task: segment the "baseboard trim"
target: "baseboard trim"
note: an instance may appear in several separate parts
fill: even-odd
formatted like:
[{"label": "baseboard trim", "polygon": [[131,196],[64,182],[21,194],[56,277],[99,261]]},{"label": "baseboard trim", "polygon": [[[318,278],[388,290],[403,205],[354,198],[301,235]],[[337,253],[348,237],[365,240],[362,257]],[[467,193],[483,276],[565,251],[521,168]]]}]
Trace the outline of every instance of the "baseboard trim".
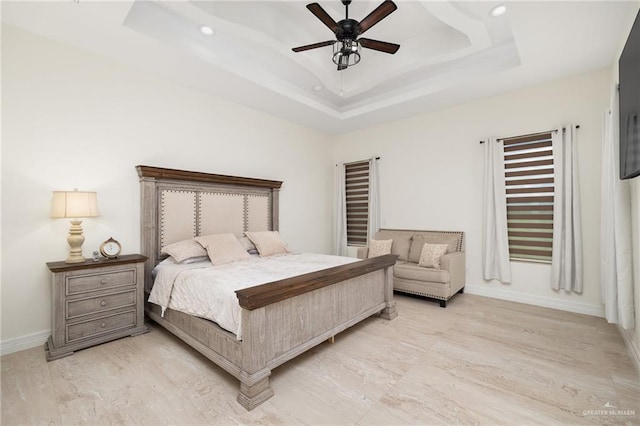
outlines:
[{"label": "baseboard trim", "polygon": [[625,343],[628,352],[632,362],[633,362],[634,366],[639,377],[640,377],[640,350],[635,345],[632,337],[629,331],[624,329],[619,325],[617,327]]},{"label": "baseboard trim", "polygon": [[605,317],[604,306],[593,305],[577,302],[563,300],[547,297],[517,292],[509,290],[480,285],[467,284],[465,287],[465,293],[528,304],[543,307],[550,308],[593,316],[600,317]]},{"label": "baseboard trim", "polygon": [[45,344],[51,333],[50,329],[15,338],[4,340],[0,342],[0,355],[7,355],[16,352],[36,347]]}]

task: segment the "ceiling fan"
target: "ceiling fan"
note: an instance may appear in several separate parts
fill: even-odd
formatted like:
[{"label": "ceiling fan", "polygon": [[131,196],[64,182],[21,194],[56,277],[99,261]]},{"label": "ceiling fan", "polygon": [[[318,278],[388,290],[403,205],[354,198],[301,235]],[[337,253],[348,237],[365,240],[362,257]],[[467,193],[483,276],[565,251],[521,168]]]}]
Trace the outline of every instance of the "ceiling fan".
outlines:
[{"label": "ceiling fan", "polygon": [[358,63],[360,59],[360,47],[371,49],[391,54],[395,54],[401,45],[365,38],[357,38],[362,34],[393,12],[398,8],[392,0],[385,1],[359,22],[353,19],[349,19],[348,10],[351,0],[342,0],[346,10],[346,18],[336,23],[318,3],[309,3],[306,7],[335,34],[337,41],[331,40],[293,48],[293,52],[298,52],[333,45],[333,61],[337,66],[338,71],[343,70]]}]

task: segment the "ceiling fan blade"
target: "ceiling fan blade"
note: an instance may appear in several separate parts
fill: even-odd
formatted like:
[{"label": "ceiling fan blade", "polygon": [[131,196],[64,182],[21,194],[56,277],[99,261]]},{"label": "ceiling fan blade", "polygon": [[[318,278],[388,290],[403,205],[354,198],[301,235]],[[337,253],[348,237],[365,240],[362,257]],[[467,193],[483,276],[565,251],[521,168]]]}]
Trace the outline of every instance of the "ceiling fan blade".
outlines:
[{"label": "ceiling fan blade", "polygon": [[390,0],[386,0],[379,6],[363,19],[362,19],[358,25],[358,34],[362,34],[369,29],[393,12],[397,9],[396,4]]},{"label": "ceiling fan blade", "polygon": [[311,3],[306,6],[310,11],[330,29],[334,34],[338,32],[340,28],[336,22],[329,15],[318,3]]},{"label": "ceiling fan blade", "polygon": [[291,49],[295,52],[299,52],[308,50],[322,47],[329,46],[335,43],[337,41],[333,40],[331,41],[327,41],[296,47]]},{"label": "ceiling fan blade", "polygon": [[362,47],[371,49],[391,54],[395,54],[399,49],[400,45],[392,43],[386,42],[365,38],[359,38],[358,41]]}]

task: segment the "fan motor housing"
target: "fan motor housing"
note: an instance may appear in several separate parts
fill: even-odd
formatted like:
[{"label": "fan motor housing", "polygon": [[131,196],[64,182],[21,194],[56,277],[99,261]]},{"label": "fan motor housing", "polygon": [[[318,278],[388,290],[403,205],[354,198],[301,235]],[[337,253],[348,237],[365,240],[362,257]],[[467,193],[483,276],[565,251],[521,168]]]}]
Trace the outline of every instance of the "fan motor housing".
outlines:
[{"label": "fan motor housing", "polygon": [[339,29],[336,33],[336,37],[338,40],[347,39],[356,39],[359,34],[358,27],[359,22],[353,19],[345,19],[338,22]]}]

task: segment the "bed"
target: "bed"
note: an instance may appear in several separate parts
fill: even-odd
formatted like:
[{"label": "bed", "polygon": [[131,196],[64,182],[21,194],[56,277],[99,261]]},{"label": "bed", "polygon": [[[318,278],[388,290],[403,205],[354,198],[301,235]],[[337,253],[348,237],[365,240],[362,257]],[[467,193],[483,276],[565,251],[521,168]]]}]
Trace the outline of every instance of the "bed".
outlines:
[{"label": "bed", "polygon": [[[235,291],[240,307],[242,339],[220,327],[214,322],[168,308],[163,314],[160,306],[146,301],[145,310],[148,317],[178,337],[239,380],[241,386],[236,400],[249,411],[274,395],[269,383],[271,370],[376,313],[389,320],[397,315],[393,298],[392,268],[396,260],[396,255],[385,255],[337,266]],[[136,166],[141,184],[141,251],[148,259],[145,265],[145,293],[150,293],[153,286],[152,270],[167,256],[161,253],[161,248],[170,243],[202,235],[232,233],[241,237],[245,231],[278,231],[278,213],[280,181],[238,177],[146,166]]]}]

